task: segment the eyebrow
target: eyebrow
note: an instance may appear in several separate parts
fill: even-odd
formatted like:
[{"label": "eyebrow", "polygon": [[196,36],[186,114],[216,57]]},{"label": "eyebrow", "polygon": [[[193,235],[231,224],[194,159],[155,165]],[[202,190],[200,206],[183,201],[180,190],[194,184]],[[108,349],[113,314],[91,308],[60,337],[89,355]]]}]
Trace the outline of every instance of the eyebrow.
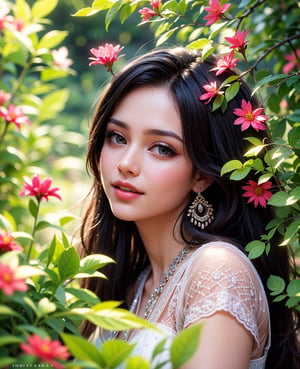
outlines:
[{"label": "eyebrow", "polygon": [[[158,129],[154,129],[148,128],[150,129],[147,129],[143,132],[147,135],[151,135],[166,136],[174,138],[181,142],[183,142],[183,139],[175,133],[172,131]],[[109,122],[113,123],[123,128],[128,129],[129,129],[129,125],[124,122],[114,118],[110,118]]]}]

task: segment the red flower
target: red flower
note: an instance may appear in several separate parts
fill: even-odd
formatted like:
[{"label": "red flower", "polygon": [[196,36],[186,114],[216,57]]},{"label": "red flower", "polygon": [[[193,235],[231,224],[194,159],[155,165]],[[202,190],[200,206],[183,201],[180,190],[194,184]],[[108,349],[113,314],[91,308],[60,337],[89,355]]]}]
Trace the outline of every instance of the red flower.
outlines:
[{"label": "red flower", "polygon": [[250,41],[245,41],[246,36],[247,36],[250,31],[251,30],[248,30],[244,32],[242,31],[237,31],[234,37],[225,37],[225,38],[228,42],[232,44],[232,45],[229,47],[233,49],[237,49],[240,51],[244,49],[247,42],[248,43]]},{"label": "red flower", "polygon": [[27,354],[36,356],[43,362],[49,363],[53,367],[57,369],[62,369],[65,367],[57,361],[57,359],[62,360],[67,360],[70,355],[67,347],[62,345],[58,340],[52,340],[52,341],[48,338],[42,339],[37,333],[27,337],[27,343],[21,343],[20,346],[23,352]]},{"label": "red flower", "polygon": [[140,8],[139,13],[140,13],[142,17],[142,21],[148,21],[151,17],[159,15],[157,12],[149,8],[145,7],[141,9]]},{"label": "red flower", "polygon": [[224,92],[218,89],[216,81],[215,81],[203,86],[203,88],[208,92],[200,96],[200,100],[207,100],[207,99],[209,100],[204,103],[207,104],[211,101],[214,96],[218,95],[222,95]]},{"label": "red flower", "polygon": [[268,189],[270,189],[272,185],[273,184],[269,181],[264,183],[260,185],[254,181],[250,180],[249,180],[246,185],[241,188],[246,191],[243,195],[243,197],[249,197],[248,203],[252,202],[253,200],[254,204],[254,208],[255,206],[256,208],[259,203],[262,207],[266,207],[266,201],[267,201],[271,198],[272,194]]},{"label": "red flower", "polygon": [[25,184],[19,195],[22,196],[32,196],[36,197],[37,200],[40,201],[44,198],[47,202],[49,196],[52,196],[62,200],[61,196],[56,193],[59,189],[58,187],[50,189],[50,187],[52,183],[52,179],[50,178],[46,178],[46,179],[42,181],[39,175],[35,174],[31,179],[27,177],[24,177],[25,183]]},{"label": "red flower", "polygon": [[229,55],[224,55],[223,58],[222,58],[217,61],[217,66],[214,68],[210,70],[213,71],[217,71],[215,75],[219,75],[223,73],[227,69],[235,67],[237,62],[240,60],[239,58],[233,59],[234,55],[234,50],[232,50]]},{"label": "red flower", "polygon": [[3,251],[5,252],[15,250],[23,251],[23,248],[16,243],[14,241],[14,237],[9,233],[1,229],[0,230],[0,252]]},{"label": "red flower", "polygon": [[5,105],[7,101],[9,101],[11,97],[11,94],[6,92],[7,91],[1,90],[0,91],[0,106]]},{"label": "red flower", "polygon": [[15,124],[20,131],[21,124],[29,124],[30,122],[28,118],[29,117],[24,116],[23,111],[21,107],[14,106],[13,104],[10,104],[8,108],[8,109],[4,107],[0,107],[0,116],[2,116],[7,122]]},{"label": "red flower", "polygon": [[151,5],[153,8],[158,10],[162,2],[162,0],[151,0]]},{"label": "red flower", "polygon": [[26,284],[24,279],[15,277],[15,271],[8,265],[6,265],[0,262],[0,289],[5,295],[10,296],[16,291],[21,291],[23,292],[27,291],[28,287]]},{"label": "red flower", "polygon": [[263,110],[262,108],[259,108],[252,110],[252,106],[251,103],[243,99],[241,108],[238,108],[234,109],[233,113],[238,116],[240,117],[235,120],[233,124],[236,125],[241,125],[241,130],[243,131],[247,129],[251,126],[257,131],[266,129],[266,127],[263,123],[269,118],[267,116],[260,114]]},{"label": "red flower", "polygon": [[297,49],[296,52],[296,56],[294,52],[284,55],[285,59],[290,62],[286,64],[283,68],[283,72],[287,74],[292,70],[297,68],[299,71],[300,67],[300,49]]},{"label": "red flower", "polygon": [[232,5],[229,3],[222,6],[221,5],[219,0],[210,0],[209,3],[209,7],[205,7],[204,10],[210,13],[203,18],[204,19],[209,21],[204,25],[208,26],[216,22],[221,19],[222,14],[226,12],[229,8]]},{"label": "red flower", "polygon": [[120,47],[120,45],[112,46],[114,45],[110,44],[107,43],[103,46],[99,46],[98,49],[93,48],[89,51],[96,57],[89,57],[89,59],[93,61],[89,63],[89,66],[94,65],[100,64],[104,65],[111,73],[113,64],[123,55],[118,56],[118,53],[125,47]]},{"label": "red flower", "polygon": [[56,50],[52,50],[52,54],[53,60],[55,65],[62,68],[62,69],[66,69],[74,62],[69,58],[68,57],[68,49],[64,46]]}]

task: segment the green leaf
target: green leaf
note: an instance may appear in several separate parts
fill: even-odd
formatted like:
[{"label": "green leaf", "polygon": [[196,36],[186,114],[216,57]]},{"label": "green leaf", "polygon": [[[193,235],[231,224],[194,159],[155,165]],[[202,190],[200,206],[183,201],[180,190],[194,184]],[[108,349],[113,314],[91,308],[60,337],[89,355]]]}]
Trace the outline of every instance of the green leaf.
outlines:
[{"label": "green leaf", "polygon": [[287,228],[284,236],[286,237],[284,238],[291,238],[295,235],[300,232],[300,219],[297,219],[292,222],[292,224],[291,222]]},{"label": "green leaf", "polygon": [[258,146],[263,145],[262,141],[256,137],[245,137],[247,138],[243,138],[246,140],[253,144],[253,145]]},{"label": "green leaf", "polygon": [[248,150],[244,155],[245,157],[258,156],[261,151],[265,148],[265,145],[257,145],[259,146],[255,146]]},{"label": "green leaf", "polygon": [[225,92],[225,98],[227,102],[228,102],[234,98],[237,94],[239,90],[240,86],[240,83],[238,82],[234,82],[234,83],[230,85],[231,86],[227,88]]},{"label": "green leaf", "polygon": [[30,213],[35,219],[37,217],[39,208],[38,204],[32,199],[29,200],[29,206],[28,204]]},{"label": "green leaf", "polygon": [[67,279],[71,278],[78,272],[80,263],[79,257],[74,247],[72,247],[68,249],[63,251],[60,256],[58,263],[59,275],[60,275],[61,281],[65,281]]},{"label": "green leaf", "polygon": [[100,364],[102,363],[104,365],[101,355],[97,348],[92,344],[83,338],[81,337],[76,336],[63,333],[61,336],[65,344],[69,349],[71,353],[76,359],[81,360],[86,360],[91,361],[95,363]]},{"label": "green leaf", "polygon": [[278,295],[283,292],[285,288],[285,284],[284,280],[280,277],[278,276],[272,275],[268,278],[267,282],[267,286],[271,292],[271,295]]},{"label": "green leaf", "polygon": [[265,243],[261,241],[257,240],[255,240],[247,244],[245,250],[249,253],[248,256],[249,259],[254,259],[262,255],[265,250]]},{"label": "green leaf", "polygon": [[279,82],[287,78],[287,75],[285,74],[277,74],[279,75],[274,75],[268,76],[259,81],[256,86],[252,93],[252,95],[254,95],[260,87],[261,87],[266,84],[271,84],[271,85],[275,83],[275,82]]},{"label": "green leaf", "polygon": [[244,168],[238,169],[233,172],[230,176],[230,179],[233,180],[239,181],[243,179],[248,175],[251,170],[251,167],[246,167]]},{"label": "green leaf", "polygon": [[32,18],[43,18],[52,12],[56,7],[58,3],[58,0],[38,0],[33,3],[31,12],[32,16]]},{"label": "green leaf", "polygon": [[242,168],[242,162],[238,160],[231,160],[224,164],[224,165],[221,170],[221,176],[222,176],[227,173],[235,170],[238,169]]},{"label": "green leaf", "polygon": [[39,318],[40,318],[51,313],[56,311],[56,305],[49,300],[48,298],[44,297],[38,303],[37,310],[37,314]]},{"label": "green leaf", "polygon": [[87,8],[83,8],[77,11],[77,12],[71,15],[75,16],[80,17],[85,17],[94,15],[101,11],[97,9],[95,9],[91,7],[85,7]]},{"label": "green leaf", "polygon": [[188,44],[187,47],[189,49],[197,49],[202,50],[206,47],[210,45],[211,45],[211,41],[205,38],[200,38]]},{"label": "green leaf", "polygon": [[185,363],[191,358],[196,351],[198,347],[200,339],[200,336],[202,328],[202,324],[195,324],[190,326],[186,329],[182,331],[173,339],[170,350],[171,360],[174,369],[181,367]]},{"label": "green leaf", "polygon": [[224,95],[222,94],[223,95],[218,95],[214,100],[212,110],[213,112],[219,108],[220,107],[221,107],[224,101]]},{"label": "green leaf", "polygon": [[13,317],[18,317],[20,319],[24,320],[24,318],[19,314],[9,307],[5,305],[0,305],[0,315],[1,319],[5,319],[3,318],[8,316]]},{"label": "green leaf", "polygon": [[172,36],[175,31],[174,29],[171,29],[160,36],[157,41],[156,44],[157,47],[161,45],[165,42]]},{"label": "green leaf", "polygon": [[59,224],[62,226],[64,226],[74,220],[74,216],[64,216],[59,219]]},{"label": "green leaf", "polygon": [[43,48],[47,49],[51,49],[54,48],[62,42],[67,37],[68,33],[67,31],[52,30],[44,35],[41,39],[38,45],[38,49],[43,49]]},{"label": "green leaf", "polygon": [[[120,11],[123,5],[123,0],[116,0],[118,1],[114,1],[112,6],[110,5],[105,18],[105,23],[106,31],[108,31],[110,25],[112,21],[113,21]],[[99,0],[96,2],[100,4],[101,0]],[[93,3],[93,7],[95,7],[94,5]]]},{"label": "green leaf", "polygon": [[158,329],[147,321],[124,309],[114,308],[107,308],[107,304],[102,307],[103,303],[95,305],[92,309],[86,309],[82,308],[76,309],[71,309],[70,314],[80,315],[94,324],[108,330],[126,330],[132,328],[145,328]]},{"label": "green leaf", "polygon": [[65,288],[65,292],[71,294],[77,298],[82,301],[84,301],[92,305],[94,305],[100,302],[98,296],[91,291],[87,289],[69,288]]},{"label": "green leaf", "polygon": [[287,293],[289,297],[298,297],[300,300],[300,279],[295,279],[290,281],[287,287]]},{"label": "green leaf", "polygon": [[5,335],[1,334],[0,339],[0,346],[8,345],[16,343],[21,343],[23,340],[19,337],[13,336],[15,335],[9,335],[11,334]]},{"label": "green leaf", "polygon": [[298,202],[300,198],[300,187],[298,187],[294,189],[289,193],[283,191],[279,191],[272,195],[268,202],[269,205],[281,207],[282,206],[287,206],[292,205]]},{"label": "green leaf", "polygon": [[51,242],[49,247],[48,250],[47,262],[47,266],[49,266],[49,265],[52,261],[55,251],[56,247],[56,243],[57,239],[56,240],[56,235],[54,235]]},{"label": "green leaf", "polygon": [[40,111],[39,116],[38,118],[40,122],[54,118],[57,114],[59,112],[64,108],[69,96],[69,90],[67,89],[62,89],[53,92],[45,96],[40,106]]},{"label": "green leaf", "polygon": [[92,273],[97,270],[103,267],[109,263],[115,263],[115,261],[109,257],[106,256],[101,254],[92,254],[94,255],[89,255],[84,258],[80,261],[80,268],[78,272],[81,273]]},{"label": "green leaf", "polygon": [[105,363],[105,367],[113,369],[116,368],[128,358],[134,347],[134,345],[128,343],[120,340],[112,340],[104,342],[101,348],[101,354],[103,359]]},{"label": "green leaf", "polygon": [[129,357],[126,362],[126,369],[151,369],[150,364],[148,361],[141,357],[137,356],[131,356],[133,357]]}]

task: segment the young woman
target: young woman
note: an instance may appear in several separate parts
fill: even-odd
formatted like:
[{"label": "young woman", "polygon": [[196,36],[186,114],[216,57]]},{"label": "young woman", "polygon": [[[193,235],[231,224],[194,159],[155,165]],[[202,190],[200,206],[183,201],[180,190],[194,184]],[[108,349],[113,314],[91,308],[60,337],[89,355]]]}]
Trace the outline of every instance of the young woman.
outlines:
[{"label": "young woman", "polygon": [[[242,160],[249,143],[243,137],[256,136],[266,142],[269,138],[266,130],[256,130],[250,127],[245,131],[233,123],[238,117],[232,112],[241,106],[242,100],[250,101],[254,109],[259,106],[242,80],[238,95],[230,101],[225,112],[220,109],[212,112],[212,103],[199,99],[206,92],[202,87],[217,79],[217,86],[235,72],[228,70],[217,77],[212,70],[216,65],[217,59],[211,56],[203,62],[198,52],[175,48],[154,51],[138,58],[122,70],[112,81],[104,92],[96,111],[91,129],[87,158],[88,167],[94,178],[89,205],[83,222],[82,237],[85,253],[103,253],[113,258],[117,263],[104,269],[109,281],[87,280],[84,285],[96,292],[102,300],[124,301],[124,306],[161,328],[162,334],[147,330],[130,331],[118,337],[136,344],[134,353],[149,359],[154,347],[164,335],[171,338],[190,325],[204,321],[199,346],[195,355],[183,368],[188,369],[244,369],[283,368],[295,369],[300,368],[296,329],[299,321],[299,313],[287,309],[283,303],[274,303],[265,290],[268,277],[272,274],[279,275],[287,282],[294,271],[292,260],[286,247],[278,247],[279,237],[275,235],[270,253],[255,259],[253,265],[245,254],[244,248],[247,243],[260,237],[273,215],[271,207],[253,206],[243,195],[243,183],[231,180],[226,176],[220,176],[220,170],[227,161],[234,159]],[[92,337],[98,343],[112,336],[86,323],[83,334]],[[255,180],[254,174],[250,173],[247,179]]]}]

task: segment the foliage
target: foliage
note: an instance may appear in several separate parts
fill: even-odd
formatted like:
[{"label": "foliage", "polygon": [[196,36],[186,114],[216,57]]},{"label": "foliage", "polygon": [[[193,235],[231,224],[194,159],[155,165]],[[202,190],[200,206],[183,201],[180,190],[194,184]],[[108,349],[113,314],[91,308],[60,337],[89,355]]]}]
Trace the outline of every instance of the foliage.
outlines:
[{"label": "foliage", "polygon": [[[52,187],[52,179],[45,176],[56,171],[55,166],[61,160],[55,150],[56,145],[80,143],[83,139],[80,134],[69,131],[55,124],[55,120],[65,107],[70,93],[70,89],[61,87],[63,79],[76,73],[70,68],[73,62],[68,56],[68,49],[61,45],[67,37],[67,32],[53,29],[49,17],[57,6],[58,0],[37,0],[30,6],[25,0],[17,0],[14,4],[6,2],[1,3],[0,16],[1,79],[0,86],[0,211],[0,368],[25,366],[29,368],[41,364],[56,368],[112,368],[127,360],[133,346],[118,340],[109,341],[100,352],[80,334],[80,325],[84,318],[105,329],[122,330],[141,327],[155,330],[152,325],[126,310],[119,308],[120,302],[102,302],[92,291],[79,287],[80,278],[106,278],[99,270],[113,260],[103,255],[94,254],[81,259],[66,230],[70,222],[74,221],[74,214],[50,215],[54,208],[53,201],[63,200],[60,187]],[[199,336],[199,327],[187,332],[176,340],[172,347],[187,344],[189,338]],[[148,363],[142,358],[130,358],[127,368],[149,367]],[[66,171],[70,162],[78,162],[78,157],[65,157],[67,165],[60,169]],[[156,355],[166,349],[163,341],[158,347]],[[183,361],[189,358],[190,353],[183,356]],[[174,368],[178,361],[174,359]],[[77,358],[76,362],[69,357]]]},{"label": "foliage", "polygon": [[[277,217],[266,226],[266,233],[258,240],[254,240],[246,247],[250,258],[255,258],[270,250],[270,241],[277,230],[284,239],[279,247],[290,245],[297,257],[300,253],[299,237],[300,233],[300,117],[299,103],[300,99],[300,34],[297,20],[300,15],[300,8],[298,3],[292,0],[273,3],[263,0],[254,0],[232,1],[230,5],[226,1],[156,0],[144,1],[140,0],[124,1],[106,0],[108,1],[94,1],[91,6],[77,11],[75,16],[91,16],[95,14],[105,12],[105,23],[107,31],[113,20],[118,19],[123,24],[133,14],[139,12],[141,22],[137,25],[143,29],[148,26],[153,31],[157,48],[171,42],[202,51],[203,60],[213,53],[221,54],[229,67],[236,65],[241,72],[239,77],[226,80],[221,86],[209,85],[203,86],[208,93],[201,96],[201,100],[210,99],[206,102],[212,102],[212,110],[226,109],[227,103],[235,96],[239,89],[238,79],[243,76],[258,95],[263,103],[267,116],[259,115],[260,111],[252,111],[246,105],[236,114],[245,118],[239,124],[251,125],[256,129],[261,129],[261,122],[267,119],[274,143],[271,150],[262,159],[258,157],[267,144],[253,137],[246,138],[253,146],[244,155],[245,161],[233,160],[225,164],[220,175],[228,175],[231,180],[238,181],[245,180],[250,171],[254,171],[258,177],[257,183],[251,183],[247,186],[249,198],[251,189],[255,206],[267,204],[274,207]],[[300,285],[298,280],[293,280],[287,287],[280,278],[280,290],[276,287],[279,277],[270,275],[269,283],[270,293],[278,299],[286,299],[286,306],[300,308]],[[267,190],[275,173],[280,177],[282,190],[272,194]],[[239,57],[236,62],[232,60],[235,55]],[[264,196],[258,197],[259,191]]]},{"label": "foliage", "polygon": [[[60,160],[56,157],[65,152],[64,145],[77,145],[85,139],[80,135],[54,123],[67,104],[70,91],[62,82],[69,76],[75,75],[67,49],[62,45],[68,35],[66,31],[54,30],[50,18],[58,4],[58,0],[40,0],[29,3],[24,0],[2,1],[0,12],[0,157],[0,362],[0,367],[19,365],[33,366],[40,361],[58,368],[113,368],[126,361],[126,369],[154,367],[143,358],[131,357],[132,345],[116,339],[106,342],[100,351],[80,335],[80,324],[84,318],[101,327],[111,330],[125,330],[138,327],[155,329],[148,323],[125,310],[119,308],[119,302],[101,302],[93,292],[79,287],[80,278],[106,278],[99,270],[112,260],[102,255],[92,255],[81,260],[65,228],[75,219],[73,214],[58,215],[59,187],[53,188],[49,173],[57,173],[58,162],[62,172],[79,161],[76,156],[68,156]],[[202,50],[204,58],[214,52],[225,54],[229,51],[230,41],[238,30],[250,31],[234,53],[242,59],[238,64],[242,74],[259,94],[264,104],[275,145],[263,161],[257,157],[266,144],[251,137],[247,138],[253,146],[246,154],[244,162],[234,160],[223,166],[222,173],[237,181],[245,179],[250,170],[254,170],[259,176],[257,186],[266,185],[276,170],[280,175],[283,190],[259,199],[257,203],[275,206],[276,218],[267,226],[266,234],[248,245],[249,257],[254,258],[269,250],[269,241],[277,229],[283,236],[282,248],[289,244],[299,256],[299,200],[300,196],[299,175],[299,146],[300,128],[299,93],[300,89],[299,64],[300,35],[298,29],[299,5],[291,0],[270,5],[265,0],[246,0],[232,3],[230,7],[223,1],[218,15],[208,17],[208,1],[174,0],[167,1],[115,0],[95,0],[90,7],[77,11],[76,16],[94,16],[98,13],[105,13],[105,25],[107,31],[114,20],[122,23],[140,13],[140,28],[150,26],[159,47],[167,42],[179,43]],[[194,326],[178,335],[169,348],[173,369],[181,366],[194,353],[202,326]],[[299,306],[299,280],[293,280],[287,287],[278,276],[271,276],[267,285],[276,301],[285,300],[288,307]],[[214,109],[226,109],[226,104],[239,90],[238,80],[228,80],[216,94],[207,88]],[[168,349],[164,340],[157,344],[155,356]],[[67,362],[63,342],[76,360]]]}]

